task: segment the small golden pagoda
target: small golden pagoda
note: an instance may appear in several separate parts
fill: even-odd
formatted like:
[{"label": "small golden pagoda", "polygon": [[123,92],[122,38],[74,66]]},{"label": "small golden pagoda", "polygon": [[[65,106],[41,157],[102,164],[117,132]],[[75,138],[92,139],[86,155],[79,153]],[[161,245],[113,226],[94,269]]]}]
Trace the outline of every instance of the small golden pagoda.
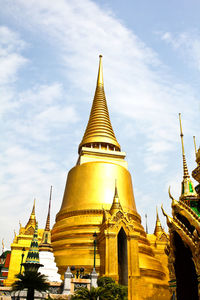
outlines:
[{"label": "small golden pagoda", "polygon": [[[163,209],[163,213],[166,217],[169,230],[169,244],[166,250],[168,255],[168,262],[170,281],[170,288],[173,299],[182,300],[186,300],[190,299],[195,300],[199,300],[200,296],[200,203],[199,184],[196,189],[196,191],[189,174],[185,156],[181,116],[179,113],[181,143],[182,145],[183,171],[183,177],[181,193],[180,197],[178,201],[173,198],[169,188],[169,195],[172,200],[172,217],[168,216]],[[199,158],[200,150],[196,151],[197,168],[192,173],[195,179],[200,182],[200,160]]]},{"label": "small golden pagoda", "polygon": [[[11,286],[12,284],[16,279],[15,280],[15,275],[19,273],[21,268],[22,259],[23,257],[23,264],[26,260],[27,254],[28,254],[31,243],[35,229],[36,224],[35,209],[35,200],[34,202],[31,214],[27,223],[25,227],[22,227],[20,222],[20,227],[18,236],[15,234],[13,242],[11,245],[11,255],[8,276],[4,283],[5,286]],[[43,229],[38,229],[38,240],[41,241],[43,233]]]},{"label": "small golden pagoda", "polygon": [[167,280],[169,280],[168,260],[168,257],[166,253],[166,247],[168,246],[169,242],[169,235],[166,233],[161,224],[158,212],[158,210],[156,207],[156,222],[154,232],[153,234],[147,234],[147,237],[154,252],[156,258],[161,262],[163,267],[165,271]]},{"label": "small golden pagoda", "polygon": [[[100,58],[96,89],[87,128],[78,149],[79,157],[76,165],[69,171],[61,207],[56,217],[56,222],[52,230],[52,244],[57,265],[62,278],[68,266],[85,267],[85,273],[90,273],[95,265],[98,274],[112,277],[118,282],[128,286],[128,295],[129,299],[139,300],[148,299],[160,300],[169,299],[167,276],[165,270],[156,257],[141,223],[141,218],[136,209],[131,177],[125,158],[126,154],[122,152],[113,130],[108,111],[104,89],[102,65],[102,55]],[[94,238],[96,238],[97,246],[96,258],[94,254]]]}]

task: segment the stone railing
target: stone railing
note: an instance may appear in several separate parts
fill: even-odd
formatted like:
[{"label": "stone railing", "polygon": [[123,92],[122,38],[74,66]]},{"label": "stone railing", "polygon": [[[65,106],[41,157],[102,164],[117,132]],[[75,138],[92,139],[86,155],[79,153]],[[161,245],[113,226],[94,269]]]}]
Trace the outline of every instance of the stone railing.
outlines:
[{"label": "stone railing", "polygon": [[[46,292],[41,293],[36,291],[35,290],[34,299],[38,300],[41,299],[48,299],[48,296],[53,299],[63,299],[67,300],[70,299],[70,295],[74,294],[75,291],[80,287],[85,287],[89,289],[93,286],[93,287],[97,287],[97,280],[98,276],[94,268],[92,272],[89,279],[81,278],[76,278],[72,273],[69,267],[68,267],[64,277],[64,285],[63,292],[59,289],[61,289],[61,283],[57,283],[51,282],[50,285],[50,293],[44,293]],[[11,287],[0,287],[0,300],[25,300],[27,297],[27,292],[26,290],[13,292]]]},{"label": "stone railing", "polygon": [[90,275],[90,279],[78,278],[74,278],[72,273],[69,267],[68,266],[66,273],[65,271],[64,280],[64,285],[63,294],[68,295],[72,294],[80,287],[87,287],[89,290],[91,286],[96,287],[97,287],[97,280],[98,276],[94,268],[92,272]]}]

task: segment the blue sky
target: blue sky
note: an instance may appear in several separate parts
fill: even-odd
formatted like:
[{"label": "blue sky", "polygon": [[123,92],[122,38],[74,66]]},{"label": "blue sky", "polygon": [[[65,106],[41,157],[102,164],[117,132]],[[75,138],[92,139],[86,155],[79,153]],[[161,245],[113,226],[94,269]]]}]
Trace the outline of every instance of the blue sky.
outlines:
[{"label": "blue sky", "polygon": [[[194,148],[192,135],[196,135],[198,146],[200,139],[199,129],[200,121],[199,81],[200,69],[200,32],[199,19],[200,3],[196,1],[121,1],[117,0],[99,1],[80,0],[68,1],[30,0],[0,1],[0,126],[1,130],[0,151],[0,187],[1,199],[0,222],[0,238],[4,238],[7,248],[13,239],[14,229],[18,232],[19,219],[24,226],[29,216],[34,198],[36,198],[36,212],[40,227],[44,227],[48,205],[49,189],[53,185],[53,197],[51,224],[53,225],[56,214],[60,208],[68,171],[74,166],[78,157],[77,150],[87,123],[95,88],[98,64],[98,55],[103,53],[103,62],[105,90],[112,123],[117,138],[122,148],[127,154],[127,159],[132,178],[137,209],[144,222],[144,214],[148,214],[149,231],[153,231],[155,221],[156,207],[162,204],[170,214],[170,202],[167,191],[169,184],[175,197],[179,198],[182,172],[181,147],[179,133],[178,113],[182,112],[182,117],[186,155],[190,172],[195,168]],[[163,224],[166,228],[165,222],[160,213]]]}]

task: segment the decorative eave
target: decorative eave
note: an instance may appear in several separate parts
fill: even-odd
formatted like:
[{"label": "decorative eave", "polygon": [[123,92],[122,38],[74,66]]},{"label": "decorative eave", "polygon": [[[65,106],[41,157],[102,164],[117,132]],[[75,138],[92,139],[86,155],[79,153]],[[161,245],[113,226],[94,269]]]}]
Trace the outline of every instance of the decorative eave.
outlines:
[{"label": "decorative eave", "polygon": [[103,217],[102,224],[100,228],[100,233],[98,239],[101,239],[104,234],[111,235],[115,232],[122,226],[124,225],[124,228],[127,234],[132,232],[133,234],[134,228],[134,221],[128,214],[124,212],[122,207],[119,201],[116,185],[115,186],[115,194],[111,208],[109,211],[103,209]]},{"label": "decorative eave", "polygon": [[194,236],[180,220],[175,217],[171,218],[171,217],[167,215],[162,206],[162,211],[164,216],[166,217],[167,223],[168,226],[171,233],[174,231],[176,231],[180,236],[184,242],[185,243],[192,249],[196,246],[198,238]]},{"label": "decorative eave", "polygon": [[175,217],[177,213],[184,216],[189,222],[190,224],[194,226],[199,233],[200,235],[200,216],[190,207],[183,201],[179,201],[175,200],[171,194],[170,189],[169,187],[169,196],[172,200],[172,205],[171,203],[172,211],[172,215]]}]

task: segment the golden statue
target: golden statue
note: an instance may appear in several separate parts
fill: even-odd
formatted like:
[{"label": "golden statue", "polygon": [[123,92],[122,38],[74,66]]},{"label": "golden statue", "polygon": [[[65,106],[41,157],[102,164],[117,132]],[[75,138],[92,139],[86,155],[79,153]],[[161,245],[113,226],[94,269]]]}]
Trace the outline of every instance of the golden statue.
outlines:
[{"label": "golden statue", "polygon": [[56,217],[56,222],[52,230],[52,245],[57,265],[62,278],[68,266],[85,267],[85,273],[90,273],[94,267],[100,276],[110,276],[120,283],[128,286],[128,296],[130,300],[141,300],[145,299],[164,300],[170,299],[168,288],[167,274],[161,263],[156,257],[141,223],[141,218],[136,209],[131,177],[125,158],[126,154],[122,152],[113,130],[108,111],[104,89],[102,62],[102,55],[100,58],[96,89],[89,119],[83,138],[78,148],[79,157],[76,165],[69,171],[61,207]]}]

